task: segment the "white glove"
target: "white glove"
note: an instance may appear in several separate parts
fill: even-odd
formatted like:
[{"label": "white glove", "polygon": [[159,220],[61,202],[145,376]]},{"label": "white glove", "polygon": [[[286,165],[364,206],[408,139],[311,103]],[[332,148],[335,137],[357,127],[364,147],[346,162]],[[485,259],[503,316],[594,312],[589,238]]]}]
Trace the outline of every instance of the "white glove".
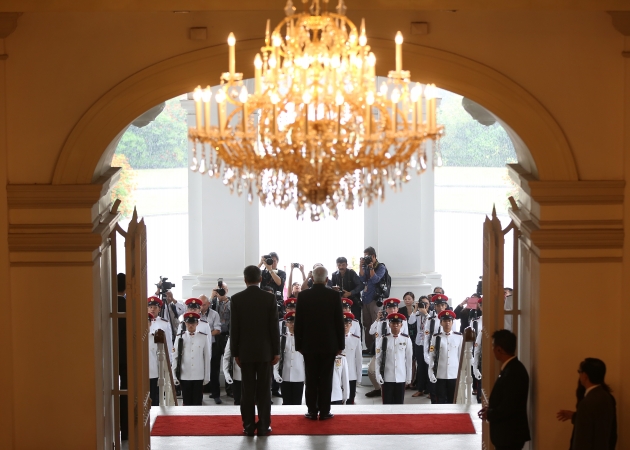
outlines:
[{"label": "white glove", "polygon": [[376,379],[378,384],[383,385],[384,383],[384,381],[380,373],[377,372],[376,375]]},{"label": "white glove", "polygon": [[362,385],[357,379],[356,386],[357,387],[362,387]]},{"label": "white glove", "polygon": [[233,384],[233,380],[229,375],[225,375],[224,373],[225,381],[228,384]]},{"label": "white glove", "polygon": [[435,383],[437,382],[437,379],[431,370],[429,373],[429,378],[430,382]]},{"label": "white glove", "polygon": [[180,383],[178,379],[174,377],[174,383],[177,387],[178,385],[179,387]]},{"label": "white glove", "polygon": [[482,376],[481,372],[476,368],[474,368],[473,371],[475,377],[479,380],[481,380]]},{"label": "white glove", "polygon": [[283,379],[278,375],[276,376],[274,376],[276,382],[278,383],[282,383]]}]

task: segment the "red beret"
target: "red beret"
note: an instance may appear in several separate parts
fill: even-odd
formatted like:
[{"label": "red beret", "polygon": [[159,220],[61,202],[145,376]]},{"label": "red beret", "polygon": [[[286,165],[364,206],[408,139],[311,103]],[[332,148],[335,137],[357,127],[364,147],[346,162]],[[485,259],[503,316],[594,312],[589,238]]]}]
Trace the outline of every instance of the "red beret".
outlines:
[{"label": "red beret", "polygon": [[349,312],[344,312],[343,314],[345,322],[346,321],[351,321],[355,319],[355,317],[353,313]]},{"label": "red beret", "polygon": [[154,306],[152,305],[159,306],[160,308],[163,306],[163,302],[159,297],[155,296],[152,296],[148,298],[148,306]]},{"label": "red beret", "polygon": [[184,315],[184,321],[189,322],[195,322],[199,320],[200,319],[200,315],[198,313],[194,312],[186,312]]},{"label": "red beret", "polygon": [[287,298],[284,302],[285,307],[290,306],[296,307],[296,305],[297,299],[293,297],[289,297],[291,298]]},{"label": "red beret", "polygon": [[392,313],[387,316],[387,320],[398,322],[401,322],[406,320],[406,318],[404,314],[400,313]]},{"label": "red beret", "polygon": [[453,320],[456,319],[456,315],[454,311],[448,310],[444,310],[438,314],[438,318],[441,320],[446,318],[447,319],[449,318]]},{"label": "red beret", "polygon": [[348,306],[352,306],[353,305],[353,301],[350,299],[346,298],[342,298],[342,303],[348,305]]},{"label": "red beret", "polygon": [[187,305],[195,304],[198,305],[200,308],[202,304],[203,303],[201,299],[197,298],[190,298],[185,301],[186,306]]},{"label": "red beret", "polygon": [[294,320],[295,318],[295,312],[293,311],[289,312],[288,312],[283,316],[284,320],[290,320],[288,319]]},{"label": "red beret", "polygon": [[432,297],[431,301],[435,303],[447,303],[449,299],[446,295],[442,294],[437,294]]}]

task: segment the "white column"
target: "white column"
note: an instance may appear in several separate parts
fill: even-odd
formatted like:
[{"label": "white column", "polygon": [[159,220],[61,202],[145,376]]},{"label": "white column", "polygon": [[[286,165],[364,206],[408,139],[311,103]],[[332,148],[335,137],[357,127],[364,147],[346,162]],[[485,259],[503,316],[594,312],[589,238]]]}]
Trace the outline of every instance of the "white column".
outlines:
[{"label": "white column", "polygon": [[[434,199],[434,177],[432,151],[429,143],[428,152],[427,170],[419,176],[412,172],[412,179],[404,184],[400,192],[393,192],[389,187],[386,191],[385,201],[364,208],[364,232],[365,246],[371,246],[376,249],[378,260],[385,263],[392,278],[392,295],[402,299],[403,294],[408,291],[413,292],[417,298],[432,292],[434,287],[442,285],[441,275],[435,271],[435,222]],[[441,99],[437,99],[438,106]],[[378,83],[382,82],[379,76]]]},{"label": "white column", "polygon": [[[189,262],[190,266],[189,273],[183,280],[183,297],[209,295],[216,286],[218,278],[223,278],[228,285],[230,295],[245,288],[243,277],[243,269],[248,265],[257,264],[259,260],[258,209],[258,198],[255,197],[251,205],[248,201],[246,192],[239,196],[224,185],[221,179],[214,178],[194,172],[189,172],[189,239],[190,253]],[[188,99],[187,109],[189,126],[195,123],[194,103]],[[214,96],[217,88],[213,88],[212,110],[216,111]],[[216,114],[212,114],[212,124],[216,126]]]}]

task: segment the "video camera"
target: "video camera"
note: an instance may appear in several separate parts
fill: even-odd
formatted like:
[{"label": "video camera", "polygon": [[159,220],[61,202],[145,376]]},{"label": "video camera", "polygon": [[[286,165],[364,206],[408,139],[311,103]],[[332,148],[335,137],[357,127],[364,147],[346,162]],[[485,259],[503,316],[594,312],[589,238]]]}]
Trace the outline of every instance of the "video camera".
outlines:
[{"label": "video camera", "polygon": [[177,286],[173,283],[169,282],[167,277],[164,277],[160,276],[160,281],[156,285],[160,290],[160,295],[166,295],[166,292],[170,290],[174,287]]}]

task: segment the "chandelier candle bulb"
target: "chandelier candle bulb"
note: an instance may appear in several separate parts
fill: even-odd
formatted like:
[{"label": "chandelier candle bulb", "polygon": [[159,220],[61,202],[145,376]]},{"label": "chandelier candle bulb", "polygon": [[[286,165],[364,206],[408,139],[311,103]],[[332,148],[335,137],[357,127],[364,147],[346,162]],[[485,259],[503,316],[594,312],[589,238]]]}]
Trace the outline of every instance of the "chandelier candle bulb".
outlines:
[{"label": "chandelier candle bulb", "polygon": [[261,87],[262,79],[261,81],[262,69],[262,64],[263,66],[262,60],[260,56],[260,54],[257,54],[254,61],[255,71],[255,94],[260,96],[261,92]]},{"label": "chandelier candle bulb", "polygon": [[236,43],[235,37],[233,33],[230,33],[228,38],[229,54],[229,66],[230,78],[232,79],[234,78],[235,70],[235,41]]},{"label": "chandelier candle bulb", "polygon": [[202,98],[202,90],[200,86],[194,89],[193,98],[195,102],[196,126],[198,133],[202,128],[202,117],[203,119],[201,102]]},{"label": "chandelier candle bulb", "polygon": [[205,126],[205,132],[208,136],[210,132],[211,118],[211,105],[210,103],[211,99],[211,95],[212,95],[210,86],[206,86],[208,87],[202,92],[202,98],[204,106]]},{"label": "chandelier candle bulb", "polygon": [[402,32],[398,31],[395,38],[396,48],[396,71],[399,75],[402,70],[402,47],[403,39]]}]

